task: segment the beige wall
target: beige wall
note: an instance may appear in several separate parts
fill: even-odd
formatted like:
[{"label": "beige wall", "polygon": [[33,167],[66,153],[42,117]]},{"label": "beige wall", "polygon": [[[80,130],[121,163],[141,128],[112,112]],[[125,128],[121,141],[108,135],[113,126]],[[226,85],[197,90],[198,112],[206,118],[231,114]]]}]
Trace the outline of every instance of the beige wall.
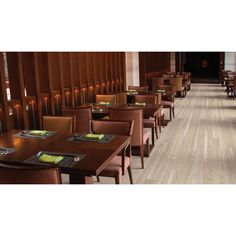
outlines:
[{"label": "beige wall", "polygon": [[126,89],[128,89],[128,86],[131,85],[139,85],[139,53],[137,52],[126,52]]},{"label": "beige wall", "polygon": [[225,52],[225,70],[227,70],[236,71],[236,52]]},{"label": "beige wall", "polygon": [[170,70],[171,72],[175,72],[175,63],[176,65],[175,60],[175,52],[171,52],[170,55]]}]

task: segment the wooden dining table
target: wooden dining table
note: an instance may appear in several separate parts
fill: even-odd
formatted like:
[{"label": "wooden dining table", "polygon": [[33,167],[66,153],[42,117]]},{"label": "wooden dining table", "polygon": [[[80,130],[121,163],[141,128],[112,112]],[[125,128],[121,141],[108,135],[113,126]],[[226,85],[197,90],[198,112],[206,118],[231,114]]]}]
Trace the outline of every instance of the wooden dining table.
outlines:
[{"label": "wooden dining table", "polygon": [[21,130],[13,130],[0,136],[0,148],[10,148],[15,150],[14,152],[4,155],[0,155],[0,160],[6,161],[19,162],[23,162],[35,155],[40,151],[45,152],[53,152],[57,153],[61,155],[68,153],[77,155],[80,154],[85,155],[80,161],[75,163],[72,167],[60,167],[62,173],[69,174],[70,184],[76,184],[93,183],[93,176],[98,175],[107,165],[111,159],[120,153],[123,149],[129,145],[131,140],[130,136],[115,136],[111,141],[104,143],[97,141],[71,141],[72,136],[74,135],[63,132],[57,132],[49,137],[43,139],[41,138],[32,138],[20,137]]},{"label": "wooden dining table", "polygon": [[92,113],[93,119],[99,119],[109,115],[109,109],[112,108],[122,108],[129,109],[138,108],[143,109],[143,114],[145,119],[146,118],[158,116],[161,114],[161,110],[163,107],[163,105],[161,104],[155,104],[137,105],[134,103],[130,103],[132,104],[114,105],[105,105],[89,104],[84,104],[79,107],[86,107],[89,105],[92,107]]}]

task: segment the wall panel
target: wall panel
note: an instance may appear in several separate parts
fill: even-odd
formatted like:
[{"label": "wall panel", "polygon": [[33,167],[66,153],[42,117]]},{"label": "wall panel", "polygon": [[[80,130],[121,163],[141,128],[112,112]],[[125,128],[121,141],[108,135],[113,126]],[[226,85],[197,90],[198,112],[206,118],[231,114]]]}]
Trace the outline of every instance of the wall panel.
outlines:
[{"label": "wall panel", "polygon": [[145,85],[147,84],[146,77],[148,73],[155,72],[160,72],[160,74],[162,74],[168,71],[170,71],[170,53],[168,52],[140,52],[139,55],[140,76],[140,85]]},{"label": "wall panel", "polygon": [[[35,129],[42,128],[42,115],[61,115],[61,106],[77,106],[81,104],[95,102],[95,94],[104,94],[124,90],[125,78],[125,72],[124,68],[125,62],[125,53],[121,52],[25,52],[15,52],[13,53],[7,53],[8,70],[10,87],[12,100],[8,102],[8,106],[12,108],[13,112],[13,124],[11,128],[33,128]],[[4,105],[0,97],[1,108],[3,111]],[[2,115],[0,120],[6,120]],[[2,68],[0,72],[4,74]],[[1,91],[4,88],[0,87]]]}]

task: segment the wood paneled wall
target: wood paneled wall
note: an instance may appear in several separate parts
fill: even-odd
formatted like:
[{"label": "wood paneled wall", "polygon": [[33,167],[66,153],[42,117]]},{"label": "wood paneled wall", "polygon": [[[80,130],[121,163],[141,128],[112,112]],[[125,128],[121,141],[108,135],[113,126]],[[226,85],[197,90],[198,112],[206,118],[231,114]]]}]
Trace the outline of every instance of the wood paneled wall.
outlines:
[{"label": "wood paneled wall", "polygon": [[168,71],[170,71],[170,52],[140,52],[139,55],[139,59],[140,79],[140,85],[146,85],[147,83],[147,74],[155,72],[157,75],[159,72],[160,76]]},{"label": "wood paneled wall", "polygon": [[[81,104],[95,102],[95,95],[116,92],[125,90],[125,52],[6,52],[9,77],[9,85],[11,93],[11,100],[7,102],[4,74],[3,53],[0,54],[1,83],[0,90],[2,92],[0,98],[0,111],[1,125],[4,126],[3,132],[13,128],[31,128],[35,129],[42,128],[42,123],[41,119],[42,115],[61,115],[61,106],[77,106]],[[12,119],[9,118],[9,108],[13,111]]]}]

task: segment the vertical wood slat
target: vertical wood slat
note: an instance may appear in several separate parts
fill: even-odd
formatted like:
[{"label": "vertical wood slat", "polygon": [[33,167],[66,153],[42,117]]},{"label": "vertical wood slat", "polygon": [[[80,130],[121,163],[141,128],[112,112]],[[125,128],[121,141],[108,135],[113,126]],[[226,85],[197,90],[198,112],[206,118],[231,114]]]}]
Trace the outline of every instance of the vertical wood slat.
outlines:
[{"label": "vertical wood slat", "polygon": [[1,94],[0,96],[0,100],[1,108],[0,106],[1,111],[1,115],[0,119],[1,125],[1,133],[4,132],[9,131],[11,127],[10,126],[10,120],[8,103],[7,99],[6,84],[4,73],[4,65],[3,54],[1,51],[0,56],[0,90]]},{"label": "vertical wood slat", "polygon": [[36,94],[37,104],[39,124],[40,129],[44,128],[43,127],[42,123],[42,119],[43,109],[42,110],[43,105],[42,96],[40,90],[41,92],[40,88],[40,84],[39,67],[39,56],[37,51],[35,54],[34,52],[34,57],[35,73],[36,89]]},{"label": "vertical wood slat", "polygon": [[13,112],[13,128],[20,129],[28,128],[29,126],[26,108],[25,89],[24,84],[24,80],[23,67],[21,54],[18,52],[8,52],[7,55],[8,72],[9,76],[9,85],[11,92],[11,101],[9,101],[9,105],[11,108]]}]

